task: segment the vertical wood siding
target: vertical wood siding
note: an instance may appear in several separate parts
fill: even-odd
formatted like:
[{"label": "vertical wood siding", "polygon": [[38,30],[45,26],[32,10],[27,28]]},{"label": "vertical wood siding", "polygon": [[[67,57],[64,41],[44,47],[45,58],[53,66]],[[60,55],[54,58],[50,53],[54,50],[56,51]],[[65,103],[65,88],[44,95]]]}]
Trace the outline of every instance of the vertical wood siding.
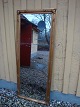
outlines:
[{"label": "vertical wood siding", "polygon": [[63,85],[63,78],[65,63],[65,57],[66,43],[66,38],[67,24],[67,18],[68,4],[68,0],[60,0],[62,1],[58,0],[57,1],[57,10],[56,25],[56,34],[54,48],[54,60],[53,71],[53,75],[52,82],[53,82],[51,90],[54,90],[52,89],[62,91]]},{"label": "vertical wood siding", "polygon": [[51,90],[57,90],[64,93],[68,93],[75,94],[78,96],[80,96],[80,20],[79,22],[80,16],[80,0],[0,0],[0,79],[4,79],[8,81],[12,81],[16,83],[17,82],[16,67],[16,59],[15,48],[16,30],[16,12],[17,10],[34,9],[40,9],[51,8],[55,8],[57,9],[56,26],[56,33],[54,45],[54,57],[53,68],[52,79]]},{"label": "vertical wood siding", "polygon": [[[3,70],[1,70],[1,65],[0,65],[0,74],[2,78],[1,79],[4,79],[10,81],[10,78],[9,79],[8,58],[7,58],[6,35],[5,35],[5,20],[4,20],[4,8],[3,8],[3,0],[0,0],[0,36],[2,40],[2,43],[1,43],[2,45],[0,45],[0,48],[2,46],[3,50],[2,52],[3,52],[3,56],[2,56],[3,62],[4,62],[4,69]],[[1,41],[0,41],[1,42]],[[1,61],[1,60],[0,61]],[[3,77],[4,76],[4,77]]]},{"label": "vertical wood siding", "polygon": [[[5,74],[4,70],[4,66],[3,57],[3,52],[2,41],[2,37],[0,36],[0,73],[1,71],[0,80],[1,78],[5,79],[5,75],[3,74]],[[1,36],[1,25],[0,27],[0,34]]]},{"label": "vertical wood siding", "polygon": [[[80,84],[79,80],[79,76],[80,68],[79,70],[80,66],[80,46],[79,48],[80,42],[79,43],[80,39],[80,34],[79,36],[80,29],[79,31],[80,27],[79,21],[80,17],[80,1],[78,0],[71,0],[69,1],[69,5],[68,20],[68,26],[67,35],[67,39],[66,54],[66,58],[65,65],[64,76],[63,91],[65,93],[77,94],[76,93],[77,89],[79,94],[80,93],[79,89],[80,90],[79,84]],[[78,84],[78,88],[77,86]]]},{"label": "vertical wood siding", "polygon": [[72,54],[71,70],[70,76],[69,89],[69,93],[75,94],[77,90],[77,84],[79,77],[78,79],[79,73],[80,68],[79,70],[80,60],[80,29],[79,31],[80,27],[79,21],[80,17],[80,0],[77,0],[76,3],[75,17],[75,21],[74,24],[75,22],[74,28],[74,32],[73,37],[74,35],[73,39],[73,43]]},{"label": "vertical wood siding", "polygon": [[73,84],[72,88],[69,86],[71,89],[69,89],[69,93],[74,93],[75,95],[77,91],[77,95],[79,95],[80,97],[80,25],[79,20],[80,22],[79,18],[80,20],[80,0],[77,0],[76,2],[76,6],[75,19],[75,24],[74,35],[73,48],[72,60],[72,64],[71,68],[72,66],[71,72],[72,74],[70,78],[72,80],[74,80],[69,82],[72,83],[73,81]]},{"label": "vertical wood siding", "polygon": [[68,93],[69,85],[69,84],[70,80],[69,82],[70,76],[71,67],[72,55],[73,42],[74,28],[75,24],[74,26],[75,22],[74,24],[75,16],[75,10],[76,4],[76,0],[69,0],[69,4],[68,17],[68,23],[67,36],[67,40],[66,53],[65,67],[64,76],[64,82],[63,91],[64,93]]}]

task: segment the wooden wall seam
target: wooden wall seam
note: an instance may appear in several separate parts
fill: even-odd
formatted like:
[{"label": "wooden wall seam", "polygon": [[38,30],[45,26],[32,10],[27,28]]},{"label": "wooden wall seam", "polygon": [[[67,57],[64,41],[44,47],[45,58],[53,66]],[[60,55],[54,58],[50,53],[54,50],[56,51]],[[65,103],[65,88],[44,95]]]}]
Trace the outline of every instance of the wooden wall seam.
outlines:
[{"label": "wooden wall seam", "polygon": [[[6,41],[5,30],[5,26],[4,13],[4,9],[3,0],[1,0],[0,3],[1,4],[0,9],[1,12],[0,13],[1,13],[0,18],[1,23],[0,21],[1,27],[1,31],[2,39],[3,53],[4,58],[3,56],[4,64],[5,73],[4,76],[5,74],[5,79],[9,81],[9,74],[7,74],[8,72],[8,65],[7,61],[8,63],[7,56],[7,52]],[[8,75],[8,76],[7,77],[7,75]],[[3,78],[2,77],[2,79],[3,79]]]},{"label": "wooden wall seam", "polygon": [[4,62],[3,57],[4,59],[3,52],[2,40],[1,29],[1,23],[0,26],[0,80],[2,77],[5,81],[5,75],[4,66]]},{"label": "wooden wall seam", "polygon": [[79,25],[80,17],[80,0],[77,0],[76,13],[76,17],[75,22],[76,20],[75,31],[75,39],[73,40],[75,40],[74,44],[75,48],[74,49],[74,53],[76,56],[76,60],[78,64],[76,65],[79,66],[78,69],[78,71],[74,73],[76,73],[75,77],[77,74],[76,81],[77,82],[76,89],[76,96],[80,96],[80,23]]},{"label": "wooden wall seam", "polygon": [[26,10],[26,0],[21,0],[21,10]]},{"label": "wooden wall seam", "polygon": [[63,82],[63,75],[64,71],[65,57],[66,42],[66,35],[67,25],[66,27],[67,21],[67,16],[68,4],[68,0],[64,0],[66,1],[62,0],[62,1],[57,0],[57,13],[56,18],[57,22],[56,23],[56,30],[55,45],[54,43],[55,46],[54,57],[53,72],[52,77],[53,75],[52,82],[52,86],[51,90],[60,90],[58,91],[62,92]]},{"label": "wooden wall seam", "polygon": [[80,62],[79,65],[79,74],[77,87],[76,92],[76,96],[80,96]]},{"label": "wooden wall seam", "polygon": [[35,7],[34,8],[35,4],[34,6],[35,1],[33,0],[27,0],[27,9],[34,9]]},{"label": "wooden wall seam", "polygon": [[8,7],[8,3],[5,3],[5,0],[4,1],[4,12],[5,26],[5,31],[6,41],[7,51],[8,65],[8,73],[6,75],[8,76],[9,74],[9,78],[11,82],[10,71],[12,71],[11,57],[11,51],[10,53],[11,47],[10,41],[9,28],[9,16]]},{"label": "wooden wall seam", "polygon": [[11,56],[12,70],[13,72],[10,71],[11,82],[12,81],[16,82],[17,79],[15,73],[16,75],[16,61],[15,48],[15,43],[14,30],[14,26],[13,13],[13,4],[12,0],[8,0],[8,5],[9,19],[9,31],[10,39],[11,43],[10,41],[11,47]]},{"label": "wooden wall seam", "polygon": [[[64,66],[63,71],[66,71],[65,70],[65,65],[66,57],[66,53],[67,41],[67,36],[68,24],[68,18],[69,6],[69,0],[68,0],[67,11],[67,17],[66,21],[67,19],[66,30],[66,35],[65,48],[65,55],[64,62]],[[63,73],[63,83],[64,81],[64,72]],[[63,85],[65,84],[62,84],[62,93],[63,91]]]},{"label": "wooden wall seam", "polygon": [[[35,7],[34,5],[35,9],[41,9],[42,5],[41,7],[41,2],[43,1],[40,0],[35,0],[35,5],[34,3]],[[39,5],[38,6],[38,4],[39,4]]]},{"label": "wooden wall seam", "polygon": [[69,0],[69,7],[68,20],[68,27],[67,36],[67,40],[66,53],[65,67],[64,76],[63,88],[63,92],[67,94],[68,93],[69,79],[70,72],[71,66],[71,59],[72,53],[73,39],[73,33],[74,27],[75,13],[75,8],[76,0]]},{"label": "wooden wall seam", "polygon": [[[78,68],[79,69],[79,65],[78,64],[80,62],[76,61],[76,57],[74,57],[74,49],[76,44],[75,43],[76,43],[76,39],[77,39],[77,37],[75,33],[75,29],[76,29],[76,16],[77,14],[76,14],[77,9],[76,8],[77,7],[77,0],[75,4],[75,20],[74,20],[74,30],[73,30],[73,44],[72,44],[71,69],[70,68],[69,85],[68,85],[68,93],[71,93],[71,94],[76,94],[76,87],[77,87]],[[72,82],[74,83],[72,84]],[[76,73],[75,70],[76,70]],[[76,36],[76,38],[75,37]],[[74,81],[74,82],[73,82]]]}]

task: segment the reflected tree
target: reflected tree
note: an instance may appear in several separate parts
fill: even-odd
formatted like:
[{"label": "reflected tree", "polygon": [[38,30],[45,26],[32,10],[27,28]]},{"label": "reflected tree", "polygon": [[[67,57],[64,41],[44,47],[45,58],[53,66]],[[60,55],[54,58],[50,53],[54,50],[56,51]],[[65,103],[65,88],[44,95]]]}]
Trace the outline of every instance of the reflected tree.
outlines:
[{"label": "reflected tree", "polygon": [[33,14],[37,19],[36,21],[35,18],[32,20],[33,23],[37,25],[38,25],[39,20],[40,21],[44,21],[45,23],[45,29],[44,30],[40,32],[40,37],[44,39],[45,38],[48,45],[50,44],[50,36],[51,22],[51,14]]}]

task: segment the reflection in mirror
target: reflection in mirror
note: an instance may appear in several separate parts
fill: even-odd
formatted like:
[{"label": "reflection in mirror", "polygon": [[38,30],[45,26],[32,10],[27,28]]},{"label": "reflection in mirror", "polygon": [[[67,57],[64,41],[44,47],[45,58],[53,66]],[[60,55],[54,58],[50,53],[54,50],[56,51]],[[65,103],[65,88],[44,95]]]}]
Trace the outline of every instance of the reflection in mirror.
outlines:
[{"label": "reflection in mirror", "polygon": [[39,100],[45,100],[46,94],[47,83],[48,75],[48,69],[49,55],[50,39],[51,20],[51,14],[21,14],[20,17],[21,22],[20,27],[21,31],[20,29],[20,95]]}]

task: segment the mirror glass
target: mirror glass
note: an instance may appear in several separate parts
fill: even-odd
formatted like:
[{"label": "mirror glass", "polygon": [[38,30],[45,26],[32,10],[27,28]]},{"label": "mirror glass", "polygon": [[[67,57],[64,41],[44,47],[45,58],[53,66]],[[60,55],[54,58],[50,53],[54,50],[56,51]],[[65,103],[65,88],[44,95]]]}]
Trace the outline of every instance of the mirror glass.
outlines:
[{"label": "mirror glass", "polygon": [[20,17],[21,22],[20,25],[20,95],[23,96],[28,97],[34,99],[41,100],[45,100],[46,94],[47,83],[48,77],[48,71],[49,57],[50,41],[50,37],[51,21],[51,14],[21,14]]}]

